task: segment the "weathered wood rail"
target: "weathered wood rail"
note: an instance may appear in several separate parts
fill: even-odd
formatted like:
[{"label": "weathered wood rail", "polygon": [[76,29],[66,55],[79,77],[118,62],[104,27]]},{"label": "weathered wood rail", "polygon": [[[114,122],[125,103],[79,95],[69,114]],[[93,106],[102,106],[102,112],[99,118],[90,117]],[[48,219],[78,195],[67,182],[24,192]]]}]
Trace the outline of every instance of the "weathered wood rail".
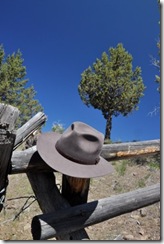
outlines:
[{"label": "weathered wood rail", "polygon": [[153,204],[160,201],[160,183],[155,185],[151,186],[125,193],[119,195],[106,198],[69,208],[61,210],[57,212],[39,215],[34,217],[32,221],[32,232],[34,240],[42,240],[50,238],[56,236],[72,232],[101,222],[118,216],[123,214],[128,213],[139,208],[149,206],[147,205]]},{"label": "weathered wood rail", "polygon": [[[146,155],[153,155],[159,153],[160,153],[160,141],[158,138],[157,140],[143,141],[139,142],[117,143],[115,144],[103,145],[101,156],[105,158],[106,160],[110,161],[126,159],[137,157],[142,157]],[[36,146],[35,146],[23,151],[14,151],[11,160],[12,167],[11,172],[12,174],[19,173],[25,173],[32,170],[53,171],[49,166],[45,164],[38,154]],[[34,163],[37,161],[41,162],[38,164]]]},{"label": "weathered wood rail", "polygon": [[[33,190],[35,194],[40,207],[43,213],[57,212],[62,209],[68,209],[70,206],[69,202],[62,195],[59,191],[57,186],[55,182],[55,175],[51,172],[45,173],[38,173],[28,172],[27,175],[31,184]],[[62,235],[58,235],[56,236],[58,240],[76,240],[89,239],[89,237],[84,229],[70,233],[62,233]]]},{"label": "weathered wood rail", "polygon": [[39,128],[46,122],[47,118],[43,112],[39,112],[26,123],[20,128],[17,130],[15,142],[13,150],[14,150],[20,146],[24,141],[26,141],[29,136],[35,131]]},{"label": "weathered wood rail", "polygon": [[[26,173],[43,215],[35,216],[32,221],[32,232],[33,238],[37,240],[44,239],[48,239],[54,237],[58,240],[89,240],[89,237],[84,227],[95,224],[142,207],[152,204],[160,200],[160,185],[158,184],[131,192],[87,203],[90,179],[81,179],[63,175],[62,182],[62,191],[60,192],[56,184],[55,175],[55,171],[44,162],[37,152],[36,145],[23,151],[18,151],[18,147],[35,131],[39,129],[46,121],[47,117],[41,111],[32,118],[15,133],[13,131],[16,118],[18,117],[19,111],[9,105],[0,104],[0,190],[1,210],[4,202],[5,192],[1,193],[7,186],[7,174]],[[110,161],[126,159],[141,156],[158,154],[160,151],[160,140],[152,140],[150,141],[122,143],[104,145],[102,149],[101,156]]]},{"label": "weathered wood rail", "polygon": [[101,156],[110,161],[117,160],[133,158],[137,157],[153,155],[160,152],[160,140],[158,139],[154,140],[151,140],[134,142],[120,143],[119,143],[104,145],[102,151]]}]

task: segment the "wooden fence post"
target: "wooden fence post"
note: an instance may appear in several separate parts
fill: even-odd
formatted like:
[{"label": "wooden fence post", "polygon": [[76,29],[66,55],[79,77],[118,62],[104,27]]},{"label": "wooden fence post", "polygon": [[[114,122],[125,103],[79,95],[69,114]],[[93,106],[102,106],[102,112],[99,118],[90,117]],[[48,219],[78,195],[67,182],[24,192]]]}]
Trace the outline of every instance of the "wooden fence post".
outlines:
[{"label": "wooden fence post", "polygon": [[16,119],[17,119],[19,114],[19,110],[16,108],[10,105],[0,104],[0,211],[2,210],[4,203],[7,185],[8,185],[8,175],[10,167],[10,161],[16,136],[14,130]]},{"label": "wooden fence post", "polygon": [[67,201],[69,202],[71,206],[80,205],[78,204],[86,203],[88,198],[88,194],[90,182],[90,179],[77,178],[65,175],[62,175],[62,194]]},{"label": "wooden fence post", "polygon": [[133,191],[124,193],[114,196],[106,198],[101,199],[62,210],[57,212],[35,216],[32,221],[32,232],[34,237],[39,236],[41,240],[47,238],[50,236],[55,236],[64,234],[87,227],[118,216],[122,214],[128,213],[135,210],[155,203],[160,201],[160,183],[154,185],[143,188],[138,189]]},{"label": "wooden fence post", "polygon": [[[70,205],[66,199],[61,195],[56,185],[55,178],[55,176],[53,172],[29,172],[31,171],[27,172],[27,175],[32,187],[37,199],[39,205],[43,213],[49,213],[53,211],[57,212],[62,209],[66,209],[70,207]],[[89,239],[88,235],[84,229],[81,229],[81,230],[71,233],[58,236],[57,237],[58,240],[76,240]],[[40,238],[39,236],[35,237],[33,235],[34,240],[39,240]],[[49,236],[48,238],[54,237],[55,236],[50,236],[48,232],[47,235]],[[39,161],[35,163],[39,164]]]}]

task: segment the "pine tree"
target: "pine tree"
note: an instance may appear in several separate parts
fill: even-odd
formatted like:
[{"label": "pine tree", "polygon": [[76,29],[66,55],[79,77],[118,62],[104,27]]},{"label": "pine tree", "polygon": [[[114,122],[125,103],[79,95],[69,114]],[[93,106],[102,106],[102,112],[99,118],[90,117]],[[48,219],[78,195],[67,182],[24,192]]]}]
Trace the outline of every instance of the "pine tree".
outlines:
[{"label": "pine tree", "polygon": [[42,106],[39,104],[38,100],[35,99],[36,91],[35,91],[33,86],[27,87],[28,79],[24,78],[26,77],[26,67],[22,65],[24,60],[23,60],[21,52],[18,50],[15,54],[15,52],[11,55],[9,55],[6,57],[4,49],[2,45],[0,45],[0,102],[2,103],[9,104],[16,107],[20,110],[20,114],[19,118],[17,122],[17,126],[20,127],[38,112],[43,110]]},{"label": "pine tree", "polygon": [[88,67],[81,75],[81,79],[80,83],[78,87],[79,94],[83,102],[89,107],[90,105],[97,109],[101,110],[106,122],[105,139],[110,139],[111,135],[112,123],[112,117],[121,114],[124,116],[126,116],[131,112],[138,109],[139,98],[143,96],[143,92],[145,88],[143,82],[141,75],[141,68],[137,66],[133,72],[132,67],[132,55],[127,52],[121,43],[115,48],[109,48],[109,55],[105,52],[102,53],[101,59],[96,59],[96,61],[93,65]]}]

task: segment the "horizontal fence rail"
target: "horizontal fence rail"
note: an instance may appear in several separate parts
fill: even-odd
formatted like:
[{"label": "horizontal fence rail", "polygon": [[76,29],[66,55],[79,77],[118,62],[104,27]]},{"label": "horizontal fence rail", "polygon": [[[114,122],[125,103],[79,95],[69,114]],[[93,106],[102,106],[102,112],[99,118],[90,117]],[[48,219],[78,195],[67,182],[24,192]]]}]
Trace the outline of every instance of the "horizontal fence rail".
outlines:
[{"label": "horizontal fence rail", "polygon": [[[105,158],[106,160],[111,161],[126,159],[138,157],[142,157],[146,155],[153,155],[159,153],[160,153],[160,141],[159,139],[157,140],[143,141],[137,142],[121,143],[117,143],[113,144],[103,145],[101,156]],[[12,168],[11,170],[11,174],[20,173],[25,173],[32,170],[45,171],[53,171],[53,169],[48,166],[41,158],[38,153],[37,150],[36,146],[34,146],[30,148],[23,151],[14,151],[12,155],[11,162]],[[36,160],[37,161],[41,162],[38,164],[36,164]]]},{"label": "horizontal fence rail", "polygon": [[134,142],[120,143],[111,144],[103,145],[101,156],[110,161],[112,160],[116,160],[132,158],[140,156],[151,155],[153,155],[160,152],[160,140],[158,139],[154,140],[151,140]]},{"label": "horizontal fence rail", "polygon": [[155,184],[155,185],[136,190],[107,198],[106,198],[69,208],[57,212],[39,215],[34,217],[32,221],[32,233],[34,240],[46,239],[51,238],[56,236],[73,232],[81,229],[101,222],[112,218],[135,210],[155,203],[160,201],[160,184]]}]

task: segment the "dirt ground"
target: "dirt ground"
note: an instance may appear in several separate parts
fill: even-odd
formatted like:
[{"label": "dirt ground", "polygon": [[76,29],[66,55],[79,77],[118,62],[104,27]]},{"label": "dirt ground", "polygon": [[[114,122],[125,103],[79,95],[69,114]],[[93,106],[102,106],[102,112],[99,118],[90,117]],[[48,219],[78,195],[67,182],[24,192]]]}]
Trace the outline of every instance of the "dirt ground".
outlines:
[{"label": "dirt ground", "polygon": [[[27,177],[26,174],[9,175],[9,185],[7,189],[6,201],[5,202],[5,207],[0,214],[0,240],[32,240],[31,229],[31,221],[34,216],[42,213],[35,198]],[[113,240],[116,238],[124,240],[161,240],[160,225],[160,202],[149,206],[120,216],[98,224],[87,227],[86,230],[91,240]],[[160,182],[160,174],[159,161],[156,165],[151,160],[147,163],[142,164],[132,163],[130,161],[118,161],[113,163],[115,170],[113,174],[102,177],[91,179],[90,188],[88,198],[88,202],[102,198],[120,194],[120,193],[127,192],[143,187],[149,186]],[[61,173],[55,173],[59,188],[61,185]]]}]

